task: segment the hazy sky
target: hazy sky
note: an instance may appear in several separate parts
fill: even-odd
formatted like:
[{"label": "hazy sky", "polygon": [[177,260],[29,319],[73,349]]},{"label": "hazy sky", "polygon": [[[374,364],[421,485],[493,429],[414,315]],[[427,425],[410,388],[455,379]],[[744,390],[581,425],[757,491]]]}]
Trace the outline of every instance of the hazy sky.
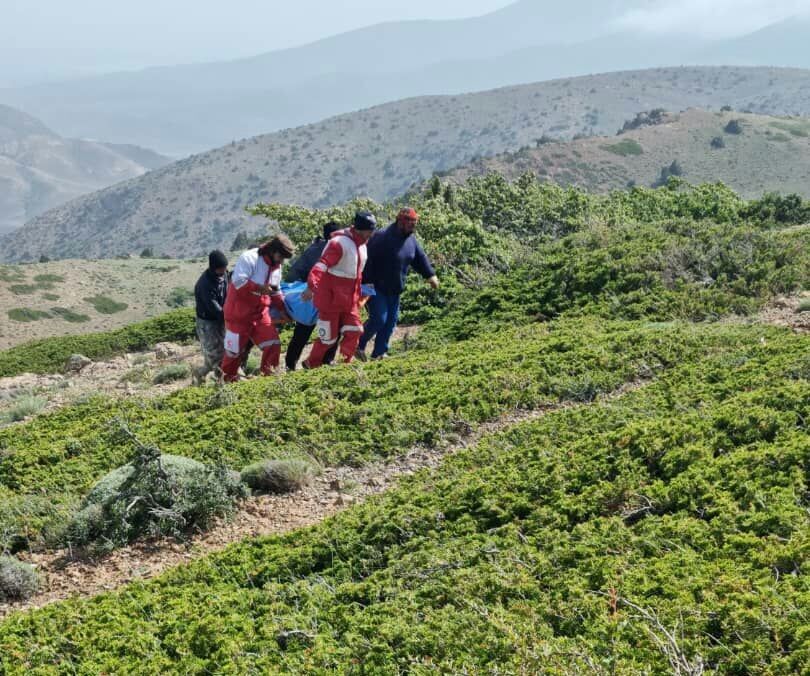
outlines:
[{"label": "hazy sky", "polygon": [[[355,28],[390,20],[459,18],[487,13],[508,5],[512,0],[138,0],[126,2],[115,0],[0,0],[0,86],[88,73],[244,57],[304,43]],[[810,0],[646,0],[648,10],[630,12],[616,22],[618,26],[657,31],[681,31],[713,36],[745,33],[810,8]],[[539,3],[563,2],[567,0],[535,0]],[[638,4],[639,0],[628,0],[628,4]]]},{"label": "hazy sky", "polygon": [[185,62],[246,56],[300,44],[333,34],[389,20],[418,19],[448,19],[482,14],[510,4],[510,0],[142,0],[122,3],[116,0],[0,0],[0,49],[69,50],[78,61],[83,52],[107,49],[112,61],[131,60],[156,64]]}]

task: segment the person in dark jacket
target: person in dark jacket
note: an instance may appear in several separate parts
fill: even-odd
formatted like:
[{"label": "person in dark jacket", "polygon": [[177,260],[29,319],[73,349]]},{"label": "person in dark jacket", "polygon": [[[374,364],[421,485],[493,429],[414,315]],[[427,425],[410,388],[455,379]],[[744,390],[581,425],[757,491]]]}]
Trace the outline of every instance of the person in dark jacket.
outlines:
[{"label": "person in dark jacket", "polygon": [[210,372],[218,368],[222,360],[224,352],[225,327],[223,309],[226,301],[228,280],[227,275],[228,260],[220,250],[214,250],[209,253],[209,267],[201,276],[195,286],[196,316],[196,332],[201,344],[205,364],[194,371],[193,378],[195,383],[201,383]]},{"label": "person in dark jacket", "polygon": [[364,327],[364,332],[358,347],[357,355],[360,360],[365,361],[367,344],[375,338],[372,359],[382,358],[388,353],[390,339],[396,327],[399,315],[400,297],[405,287],[407,273],[412,268],[424,278],[435,290],[439,285],[438,277],[427,256],[414,235],[419,216],[413,208],[404,208],[399,213],[395,223],[374,235],[368,243],[368,261],[363,278],[364,283],[373,285],[376,293],[368,303],[369,318]]},{"label": "person in dark jacket", "polygon": [[[312,267],[319,261],[332,234],[341,229],[340,225],[334,222],[329,222],[323,226],[323,237],[317,237],[309,246],[291,265],[285,278],[286,282],[306,282]],[[285,356],[285,362],[288,370],[295,370],[303,350],[309,341],[316,325],[309,325],[296,322],[292,338],[288,346]],[[336,347],[326,354],[323,362],[328,364],[332,362],[336,353]]]}]

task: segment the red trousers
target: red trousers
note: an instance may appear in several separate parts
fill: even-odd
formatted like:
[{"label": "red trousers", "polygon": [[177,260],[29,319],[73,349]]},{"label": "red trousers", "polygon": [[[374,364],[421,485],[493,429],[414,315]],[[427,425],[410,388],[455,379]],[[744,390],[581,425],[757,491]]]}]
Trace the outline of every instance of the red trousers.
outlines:
[{"label": "red trousers", "polygon": [[324,357],[329,349],[340,342],[340,351],[346,363],[350,363],[353,359],[363,332],[363,326],[358,308],[348,312],[319,312],[319,320],[317,324],[317,338],[306,364],[311,368],[316,368],[322,365]]},{"label": "red trousers", "polygon": [[281,348],[281,344],[278,333],[266,310],[258,320],[252,324],[233,324],[226,321],[225,352],[221,366],[225,382],[235,382],[238,378],[238,370],[241,364],[242,354],[251,340],[262,352],[261,369],[262,375],[269,375],[279,365]]}]

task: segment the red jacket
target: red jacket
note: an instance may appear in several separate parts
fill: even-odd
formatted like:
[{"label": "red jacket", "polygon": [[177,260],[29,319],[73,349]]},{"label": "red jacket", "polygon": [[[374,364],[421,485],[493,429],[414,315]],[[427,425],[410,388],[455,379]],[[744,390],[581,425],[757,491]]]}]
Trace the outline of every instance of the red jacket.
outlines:
[{"label": "red jacket", "polygon": [[[269,285],[278,289],[281,282],[281,265],[273,264],[269,258],[258,256],[258,249],[251,249],[242,254],[234,267],[224,308],[224,316],[226,323],[239,333],[246,332],[248,328],[261,319],[271,306],[282,311],[285,311],[283,295],[280,290],[270,295],[263,295],[258,291],[262,286]],[[244,330],[238,329],[244,326]]]},{"label": "red jacket", "polygon": [[314,304],[320,313],[339,313],[357,311],[361,294],[362,275],[367,259],[366,245],[352,228],[334,233],[324,250],[319,262],[310,271],[307,282],[314,295]]}]

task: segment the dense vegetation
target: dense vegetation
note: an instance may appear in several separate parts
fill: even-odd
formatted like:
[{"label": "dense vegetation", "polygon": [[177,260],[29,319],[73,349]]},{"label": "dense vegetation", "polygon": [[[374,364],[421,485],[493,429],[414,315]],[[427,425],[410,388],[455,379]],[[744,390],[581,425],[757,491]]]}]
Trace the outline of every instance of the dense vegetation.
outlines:
[{"label": "dense vegetation", "polygon": [[0,548],[35,544],[40,535],[55,536],[77,501],[102,475],[129,461],[137,449],[119,434],[117,420],[124,420],[143,443],[157,445],[163,452],[213,463],[221,461],[237,470],[254,461],[287,455],[310,456],[323,463],[360,463],[370,459],[395,455],[418,443],[435,444],[468,425],[491,419],[505,411],[559,401],[586,401],[636,378],[652,376],[662,365],[675,363],[733,339],[729,334],[696,334],[688,326],[646,327],[618,323],[609,327],[580,321],[532,326],[528,336],[525,327],[495,331],[490,338],[494,344],[483,359],[475,341],[452,343],[429,350],[415,350],[404,357],[369,369],[341,369],[289,374],[281,382],[264,379],[244,384],[231,401],[215,402],[206,388],[190,388],[156,401],[97,399],[38,418],[25,425],[0,431]]},{"label": "dense vegetation", "polygon": [[399,489],[316,527],[284,537],[247,542],[146,583],[91,601],[71,601],[7,620],[0,628],[0,659],[11,674],[23,669],[96,672],[321,673],[546,672],[649,673],[704,668],[725,673],[796,674],[810,660],[810,642],[803,614],[810,598],[806,574],[808,437],[808,341],[779,331],[750,328],[709,331],[707,335],[725,334],[728,345],[663,374],[659,382],[614,401],[554,414],[489,439],[447,460],[438,474],[425,473],[404,482]]},{"label": "dense vegetation", "polygon": [[[810,273],[806,203],[775,196],[748,203],[719,185],[689,188],[675,181],[659,191],[640,189],[598,197],[522,179],[512,185],[492,175],[456,190],[434,190],[408,198],[424,216],[420,232],[446,283],[437,296],[412,283],[405,300],[410,318],[431,319],[416,342],[386,362],[290,374],[217,389],[191,388],[154,401],[94,399],[0,432],[0,550],[39,547],[71,537],[64,527],[97,479],[136,457],[141,443],[168,453],[237,469],[272,457],[354,464],[398,455],[417,444],[442,447],[473,427],[511,411],[564,403],[566,408],[484,439],[382,496],[315,527],[283,537],[247,541],[154,580],[91,600],[73,600],[11,617],[0,625],[0,671],[41,673],[572,673],[796,673],[810,661],[810,635],[807,631],[810,444],[810,338],[752,324],[707,320],[755,311],[774,294],[809,287]],[[267,204],[258,208],[305,244],[325,219],[347,220],[358,203],[325,212]],[[253,465],[245,474],[267,477],[266,465]],[[139,441],[120,437],[121,420]],[[600,402],[630,383],[633,391]],[[397,207],[370,206],[390,217]]]}]

